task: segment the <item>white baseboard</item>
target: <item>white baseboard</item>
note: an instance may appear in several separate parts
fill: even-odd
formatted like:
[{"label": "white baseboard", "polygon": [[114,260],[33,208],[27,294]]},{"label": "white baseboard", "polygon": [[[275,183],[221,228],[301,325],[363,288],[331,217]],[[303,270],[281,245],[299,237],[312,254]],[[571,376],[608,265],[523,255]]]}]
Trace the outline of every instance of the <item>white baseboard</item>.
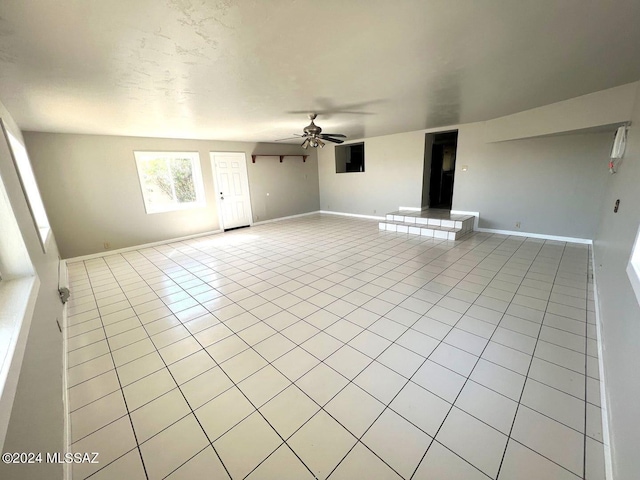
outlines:
[{"label": "white baseboard", "polygon": [[207,232],[169,239],[165,240],[132,246],[113,250],[109,250],[92,254],[64,259],[68,263],[72,263],[116,254],[123,253],[135,250],[173,243],[200,237],[218,234],[224,232],[221,230],[216,230]]},{"label": "white baseboard", "polygon": [[[216,230],[207,232],[180,237],[128,247],[91,254],[65,259],[66,262],[71,263],[98,258],[115,254],[124,253],[130,251],[178,242],[195,238],[223,233],[223,230]],[[320,211],[313,211],[300,214],[251,223],[251,226],[259,225],[305,216],[321,213]],[[323,212],[327,214],[332,212]]]},{"label": "white baseboard", "polygon": [[593,241],[591,239],[587,239],[574,237],[568,237],[533,233],[517,231],[501,230],[497,229],[483,228],[476,228],[475,231],[482,232],[500,234],[514,236],[519,236],[566,242],[592,245]]},{"label": "white baseboard", "polygon": [[276,222],[300,217],[307,216],[320,213],[320,212],[321,211],[317,210],[316,211],[308,212],[300,214],[293,215],[282,217],[256,222],[252,224],[253,226],[258,225],[266,224]]},{"label": "white baseboard", "polygon": [[[128,247],[91,254],[65,259],[65,262],[70,263],[98,258],[115,254],[123,253],[135,250],[173,243],[201,237],[223,233],[223,230],[216,230],[207,232],[180,237]],[[320,211],[314,211],[301,214],[283,217],[257,222],[250,224],[253,226],[305,216],[321,213]],[[333,213],[331,212],[323,212],[326,213]]]},{"label": "white baseboard", "polygon": [[400,206],[399,209],[399,211],[422,211],[422,208],[418,207],[408,207]]},{"label": "white baseboard", "polygon": [[[68,364],[67,351],[68,347],[67,330],[67,305],[64,304],[62,314],[62,344],[63,356],[62,363],[63,367],[62,378],[62,386],[63,390],[62,394],[63,408],[63,453],[71,452],[71,424],[69,420],[69,414],[68,375]],[[72,480],[72,464],[65,462],[63,465],[63,480]],[[60,261],[66,265],[65,259]]]},{"label": "white baseboard", "polygon": [[342,216],[346,216],[360,218],[370,219],[381,220],[385,220],[386,217],[382,216],[377,216],[367,215],[357,214],[342,212],[330,211],[320,210],[319,214],[320,213],[325,214],[329,214]]},{"label": "white baseboard", "polygon": [[474,222],[474,230],[478,231],[479,225],[479,220],[480,214],[479,212],[467,211],[451,210],[450,212],[451,214],[462,215],[472,215],[475,217]]},{"label": "white baseboard", "polygon": [[606,480],[613,480],[612,454],[611,449],[610,429],[608,417],[608,406],[606,390],[604,364],[602,342],[602,321],[600,311],[600,305],[598,296],[595,254],[595,250],[593,250],[592,259],[592,265],[594,292],[594,297],[596,324],[596,328],[598,355],[600,386],[600,402],[602,421],[603,442],[604,446],[605,474]]}]

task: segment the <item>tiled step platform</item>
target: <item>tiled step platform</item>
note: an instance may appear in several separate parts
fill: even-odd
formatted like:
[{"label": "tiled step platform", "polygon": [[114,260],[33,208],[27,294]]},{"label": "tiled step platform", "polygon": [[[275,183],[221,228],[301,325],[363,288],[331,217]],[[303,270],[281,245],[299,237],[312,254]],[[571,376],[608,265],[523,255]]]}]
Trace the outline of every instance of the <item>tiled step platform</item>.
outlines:
[{"label": "tiled step platform", "polygon": [[400,211],[388,213],[385,220],[379,223],[380,230],[384,230],[433,237],[445,240],[458,240],[472,232],[474,226],[475,216],[471,215],[453,214],[448,210],[432,209],[426,209],[419,211]]}]

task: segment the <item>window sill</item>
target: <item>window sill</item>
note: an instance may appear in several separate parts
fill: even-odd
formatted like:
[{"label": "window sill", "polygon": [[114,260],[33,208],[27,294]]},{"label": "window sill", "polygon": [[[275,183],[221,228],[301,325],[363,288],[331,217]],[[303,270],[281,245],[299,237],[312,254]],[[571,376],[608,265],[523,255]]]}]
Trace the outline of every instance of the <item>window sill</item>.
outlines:
[{"label": "window sill", "polygon": [[24,353],[40,283],[37,276],[31,276],[0,282],[0,451],[4,442],[9,422]]}]

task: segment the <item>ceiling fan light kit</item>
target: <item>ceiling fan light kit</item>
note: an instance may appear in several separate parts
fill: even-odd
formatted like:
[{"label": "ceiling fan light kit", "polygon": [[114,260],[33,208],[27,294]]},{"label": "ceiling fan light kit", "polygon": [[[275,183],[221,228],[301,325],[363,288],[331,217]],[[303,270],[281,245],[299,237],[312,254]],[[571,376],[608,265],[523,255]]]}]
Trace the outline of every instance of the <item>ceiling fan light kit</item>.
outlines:
[{"label": "ceiling fan light kit", "polygon": [[[345,141],[339,138],[346,138],[346,136],[342,134],[322,134],[322,128],[316,125],[314,121],[317,116],[314,112],[308,115],[311,123],[303,129],[303,135],[295,134],[295,138],[299,137],[305,139],[301,145],[302,148],[306,149],[310,146],[314,148],[323,148],[325,145],[325,140],[337,144],[341,144]],[[291,139],[282,139],[286,141]]]}]

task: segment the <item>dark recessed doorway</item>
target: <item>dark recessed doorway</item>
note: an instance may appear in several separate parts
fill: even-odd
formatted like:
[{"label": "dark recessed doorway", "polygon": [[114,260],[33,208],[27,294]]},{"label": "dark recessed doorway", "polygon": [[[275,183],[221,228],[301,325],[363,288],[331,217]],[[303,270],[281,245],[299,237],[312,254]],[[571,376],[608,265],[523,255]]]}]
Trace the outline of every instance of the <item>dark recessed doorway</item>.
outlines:
[{"label": "dark recessed doorway", "polygon": [[423,193],[422,206],[432,208],[451,209],[452,203],[458,131],[431,134],[426,134],[425,141],[425,154],[424,165],[425,173],[423,177]]}]

